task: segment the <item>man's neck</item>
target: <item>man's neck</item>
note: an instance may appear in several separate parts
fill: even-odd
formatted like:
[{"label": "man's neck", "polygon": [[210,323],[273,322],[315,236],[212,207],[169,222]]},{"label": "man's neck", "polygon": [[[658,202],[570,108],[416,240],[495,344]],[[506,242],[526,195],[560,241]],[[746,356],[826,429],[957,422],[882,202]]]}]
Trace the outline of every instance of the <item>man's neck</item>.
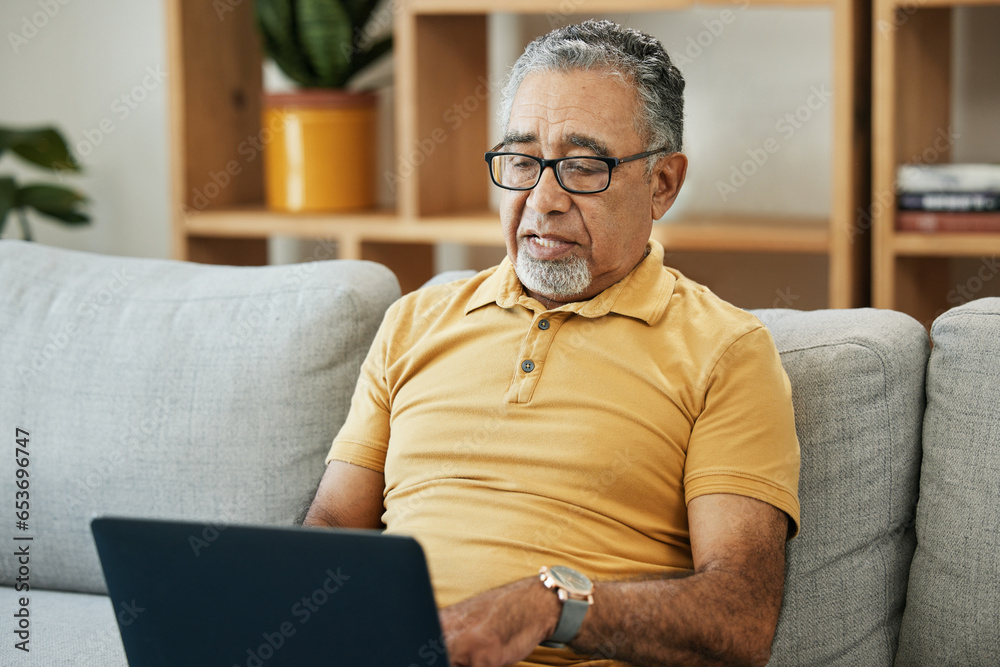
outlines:
[{"label": "man's neck", "polygon": [[559,301],[547,298],[541,295],[524,288],[526,295],[538,301],[548,310],[553,310],[567,303],[571,303],[575,300]]}]

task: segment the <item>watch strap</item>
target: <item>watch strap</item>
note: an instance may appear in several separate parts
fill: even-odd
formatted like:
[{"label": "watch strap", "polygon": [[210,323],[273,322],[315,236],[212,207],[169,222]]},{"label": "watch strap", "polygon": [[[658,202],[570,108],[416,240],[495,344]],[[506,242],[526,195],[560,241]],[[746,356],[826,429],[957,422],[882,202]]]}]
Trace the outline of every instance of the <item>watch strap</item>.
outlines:
[{"label": "watch strap", "polygon": [[543,646],[558,648],[564,648],[566,644],[577,636],[590,605],[588,601],[569,598],[563,601],[560,617],[554,632],[546,641],[542,642]]}]

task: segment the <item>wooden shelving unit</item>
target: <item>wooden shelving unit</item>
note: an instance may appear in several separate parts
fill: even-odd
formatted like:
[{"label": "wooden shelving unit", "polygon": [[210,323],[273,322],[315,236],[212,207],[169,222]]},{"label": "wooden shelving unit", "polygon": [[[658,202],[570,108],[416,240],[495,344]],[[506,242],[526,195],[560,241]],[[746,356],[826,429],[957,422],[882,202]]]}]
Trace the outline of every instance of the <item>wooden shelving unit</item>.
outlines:
[{"label": "wooden shelving unit", "polygon": [[[405,292],[433,275],[433,246],[440,242],[503,247],[497,214],[489,209],[489,182],[481,156],[489,144],[487,104],[480,105],[430,151],[418,151],[419,144],[443,128],[442,117],[455,102],[470,97],[487,77],[487,15],[495,11],[531,14],[562,13],[565,0],[408,0],[395,17],[396,153],[402,161],[412,154],[413,174],[399,182],[396,210],[340,215],[292,215],[270,212],[263,207],[262,160],[253,147],[262,142],[260,122],[261,60],[250,3],[240,4],[220,19],[211,3],[168,0],[171,65],[171,111],[175,257],[197,261],[238,264],[265,263],[267,238],[273,234],[337,241],[338,257],[375,259],[395,270]],[[733,216],[681,220],[655,226],[653,235],[672,251],[761,253],[786,253],[825,257],[829,266],[828,303],[833,308],[867,303],[869,236],[856,224],[857,211],[866,205],[869,188],[868,149],[869,14],[865,0],[750,0],[751,7],[827,7],[832,14],[833,85],[834,95],[830,218],[809,219]],[[573,14],[670,11],[697,6],[693,0],[574,0]],[[730,0],[711,0],[698,6],[730,6]]]},{"label": "wooden shelving unit", "polygon": [[1000,254],[1000,234],[966,233],[922,233],[895,230],[897,166],[908,163],[949,163],[953,142],[951,136],[951,80],[953,11],[959,7],[1000,6],[1000,0],[922,0],[918,4],[907,0],[876,0],[873,27],[874,74],[872,223],[873,227],[873,306],[904,311],[928,326],[938,314],[957,304],[947,296],[955,284],[949,274],[950,259]]}]

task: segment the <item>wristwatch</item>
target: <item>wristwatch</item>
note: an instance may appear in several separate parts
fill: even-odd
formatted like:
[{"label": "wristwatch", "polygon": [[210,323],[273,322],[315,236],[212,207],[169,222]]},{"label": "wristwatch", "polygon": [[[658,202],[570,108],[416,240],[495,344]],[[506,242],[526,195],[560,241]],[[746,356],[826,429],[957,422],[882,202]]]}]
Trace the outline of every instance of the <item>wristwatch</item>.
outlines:
[{"label": "wristwatch", "polygon": [[554,633],[540,645],[556,648],[562,648],[578,634],[587,611],[593,603],[593,584],[589,578],[577,571],[565,566],[542,566],[539,572],[540,579],[546,587],[556,592],[562,604],[562,611]]}]

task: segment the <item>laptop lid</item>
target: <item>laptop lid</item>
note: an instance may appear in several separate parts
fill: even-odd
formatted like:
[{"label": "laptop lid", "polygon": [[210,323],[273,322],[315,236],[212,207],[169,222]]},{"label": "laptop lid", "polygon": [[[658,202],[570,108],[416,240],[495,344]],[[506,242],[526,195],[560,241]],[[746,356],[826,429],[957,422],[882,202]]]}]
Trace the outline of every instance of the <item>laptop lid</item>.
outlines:
[{"label": "laptop lid", "polygon": [[384,535],[376,531],[230,525],[119,518],[97,518],[91,525],[130,667],[193,665],[217,665],[221,667],[259,667],[323,665],[377,665],[381,666],[448,665],[448,661],[424,555],[413,538]]}]

